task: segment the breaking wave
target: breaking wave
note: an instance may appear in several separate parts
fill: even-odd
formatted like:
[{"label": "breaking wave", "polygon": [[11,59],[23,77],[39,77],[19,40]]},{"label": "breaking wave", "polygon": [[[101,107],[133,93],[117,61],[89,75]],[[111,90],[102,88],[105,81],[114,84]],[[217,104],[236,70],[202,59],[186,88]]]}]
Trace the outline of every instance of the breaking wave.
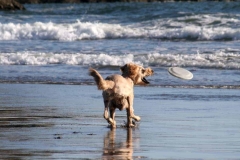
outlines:
[{"label": "breaking wave", "polygon": [[197,54],[167,54],[155,53],[135,55],[136,54],[112,55],[102,53],[98,54],[92,54],[72,53],[68,54],[64,53],[37,53],[33,52],[11,53],[0,53],[0,65],[38,65],[61,64],[74,65],[93,66],[91,65],[100,66],[120,66],[130,62],[132,62],[143,65],[156,66],[181,66],[188,67],[211,68],[240,69],[240,54],[236,53],[227,53],[220,51],[212,54],[203,54],[205,53]]},{"label": "breaking wave", "polygon": [[198,26],[194,24],[186,25],[185,23],[181,23],[180,26],[172,27],[177,24],[176,22],[167,24],[156,23],[155,25],[151,26],[145,26],[142,24],[123,25],[117,24],[113,24],[93,22],[86,22],[76,21],[78,22],[67,24],[59,24],[50,22],[46,23],[40,22],[20,24],[12,23],[0,23],[0,40],[50,40],[69,41],[73,41],[90,39],[106,39],[129,38],[153,38],[165,40],[205,40],[209,41],[214,40],[240,40],[240,31],[239,27],[232,28],[229,26]]}]

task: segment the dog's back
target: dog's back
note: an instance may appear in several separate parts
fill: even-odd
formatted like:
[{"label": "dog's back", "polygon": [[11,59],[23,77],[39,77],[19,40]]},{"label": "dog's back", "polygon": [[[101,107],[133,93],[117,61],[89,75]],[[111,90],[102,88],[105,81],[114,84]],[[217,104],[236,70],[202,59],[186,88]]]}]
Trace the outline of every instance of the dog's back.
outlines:
[{"label": "dog's back", "polygon": [[133,87],[134,85],[131,79],[129,78],[124,77],[120,75],[115,74],[115,75],[108,76],[106,79],[106,80],[113,81],[114,83],[114,85],[112,89],[108,89],[107,92],[109,92],[109,93],[114,95],[112,96],[119,97],[123,97],[125,98],[132,94],[133,94]]}]

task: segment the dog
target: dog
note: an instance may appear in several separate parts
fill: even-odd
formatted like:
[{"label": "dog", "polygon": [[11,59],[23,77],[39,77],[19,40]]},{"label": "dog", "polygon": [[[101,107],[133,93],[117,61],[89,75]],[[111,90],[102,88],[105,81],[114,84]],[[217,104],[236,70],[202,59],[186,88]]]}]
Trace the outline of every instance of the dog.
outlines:
[{"label": "dog", "polygon": [[[105,80],[101,75],[100,75],[98,71],[92,68],[89,69],[89,75],[93,77],[96,83],[99,90],[103,90],[102,94],[104,102],[105,109],[104,110],[104,118],[107,120],[111,127],[115,128],[116,126],[115,115],[115,109],[117,108],[120,110],[126,109],[127,113],[127,120],[126,127],[133,127],[135,126],[133,121],[131,120],[133,119],[136,121],[140,121],[141,117],[134,115],[133,104],[134,97],[134,93],[133,89],[134,85],[145,85],[149,84],[149,80],[148,82],[145,77],[152,76],[154,72],[151,68],[144,68],[141,66],[133,63],[129,63],[119,68],[121,69],[122,75],[116,74],[108,76]],[[108,115],[108,110],[110,113],[110,118]]]}]

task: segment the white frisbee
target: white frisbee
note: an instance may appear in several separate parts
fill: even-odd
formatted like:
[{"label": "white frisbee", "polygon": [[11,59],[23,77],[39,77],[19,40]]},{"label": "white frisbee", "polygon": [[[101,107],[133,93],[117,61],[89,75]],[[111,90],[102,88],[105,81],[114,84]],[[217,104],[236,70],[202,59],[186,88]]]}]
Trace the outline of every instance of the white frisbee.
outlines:
[{"label": "white frisbee", "polygon": [[189,80],[193,78],[193,74],[189,71],[183,68],[177,67],[170,67],[168,70],[169,73],[174,76],[178,78],[185,79],[185,80]]}]

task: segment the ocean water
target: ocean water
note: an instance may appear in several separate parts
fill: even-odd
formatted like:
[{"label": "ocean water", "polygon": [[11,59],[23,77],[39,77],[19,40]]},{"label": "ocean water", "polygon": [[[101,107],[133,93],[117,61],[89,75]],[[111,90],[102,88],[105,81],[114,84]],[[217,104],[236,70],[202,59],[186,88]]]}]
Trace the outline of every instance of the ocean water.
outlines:
[{"label": "ocean water", "polygon": [[[159,87],[182,88],[207,88],[240,89],[240,2],[200,2],[196,3],[188,2],[170,2],[166,3],[118,3],[64,4],[37,4],[25,5],[27,11],[0,11],[0,83],[29,83],[60,84],[94,85],[92,77],[88,76],[88,67],[94,67],[105,77],[110,74],[120,73],[119,67],[127,63],[132,62],[148,67],[152,67],[155,71],[155,75],[147,79],[151,82],[150,86]],[[170,75],[167,71],[170,66],[177,66],[185,68],[191,71],[194,75],[193,79],[189,81],[181,80]]]},{"label": "ocean water", "polygon": [[[239,111],[240,91],[240,2],[169,2],[167,3],[120,3],[64,4],[37,4],[25,5],[27,11],[0,11],[0,159],[128,159],[239,159],[240,151],[240,124]],[[127,129],[121,127],[126,119],[126,112],[116,111],[116,119],[118,127],[115,131],[107,128],[107,123],[103,118],[103,106],[101,91],[97,90],[92,77],[88,76],[88,67],[94,67],[105,77],[111,74],[120,73],[119,67],[130,61],[146,67],[153,67],[155,75],[147,78],[151,83],[148,87],[135,86],[134,113],[142,117],[136,128]],[[170,75],[167,70],[172,66],[178,66],[190,70],[194,76],[192,80],[182,80]]]}]

